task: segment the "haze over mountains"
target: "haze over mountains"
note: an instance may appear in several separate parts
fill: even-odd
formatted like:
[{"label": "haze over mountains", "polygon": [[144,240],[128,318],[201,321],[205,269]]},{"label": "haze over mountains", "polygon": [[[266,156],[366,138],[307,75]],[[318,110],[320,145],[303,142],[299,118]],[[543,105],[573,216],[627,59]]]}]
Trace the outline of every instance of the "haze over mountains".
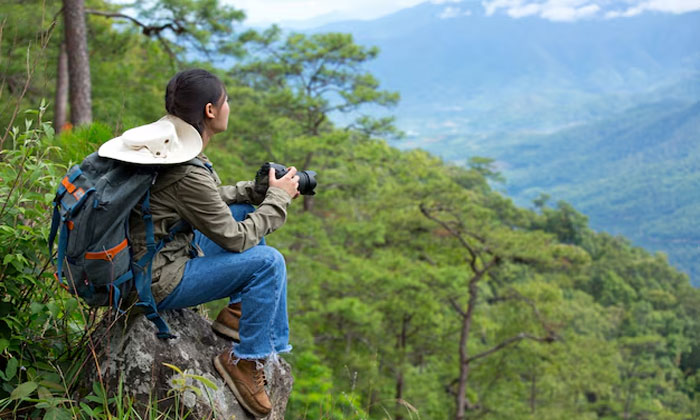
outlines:
[{"label": "haze over mountains", "polygon": [[[456,133],[465,128],[480,131],[499,129],[555,127],[603,115],[629,100],[625,94],[647,92],[700,70],[700,13],[678,15],[648,12],[631,18],[602,19],[597,18],[566,22],[555,22],[536,17],[515,19],[501,13],[488,16],[481,3],[469,2],[448,5],[425,3],[373,21],[336,22],[313,30],[352,32],[360,44],[380,46],[381,55],[370,67],[386,88],[401,91],[402,99],[399,114],[406,127],[421,135]],[[583,107],[587,102],[600,100],[600,95],[610,96],[606,109],[601,109],[598,103]],[[504,115],[509,126],[504,128],[501,117],[492,125],[494,111]],[[542,118],[542,111],[548,111],[547,118]]]},{"label": "haze over mountains", "polygon": [[359,44],[379,46],[381,53],[367,68],[380,79],[384,88],[401,92],[401,104],[392,112],[408,137],[395,143],[400,147],[420,147],[459,163],[465,163],[471,156],[493,157],[508,180],[505,189],[520,203],[526,205],[541,192],[549,193],[554,201],[565,198],[590,217],[592,227],[628,236],[638,245],[667,252],[671,261],[691,275],[694,283],[700,285],[700,214],[700,113],[700,11],[677,14],[645,11],[629,17],[609,18],[613,15],[632,14],[629,2],[620,1],[577,12],[578,16],[562,14],[558,19],[545,19],[542,11],[525,17],[513,18],[503,9],[485,9],[481,2],[424,3],[372,21],[335,22],[309,30],[313,32],[352,32]]}]

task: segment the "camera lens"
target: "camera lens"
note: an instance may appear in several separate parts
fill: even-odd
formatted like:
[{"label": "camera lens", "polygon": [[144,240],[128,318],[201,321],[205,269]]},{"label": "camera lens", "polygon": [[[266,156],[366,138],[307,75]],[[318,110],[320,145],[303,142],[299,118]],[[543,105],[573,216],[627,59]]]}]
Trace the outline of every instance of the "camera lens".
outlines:
[{"label": "camera lens", "polygon": [[296,173],[299,177],[299,184],[298,189],[301,195],[314,195],[315,191],[314,190],[317,184],[315,171],[301,171]]}]

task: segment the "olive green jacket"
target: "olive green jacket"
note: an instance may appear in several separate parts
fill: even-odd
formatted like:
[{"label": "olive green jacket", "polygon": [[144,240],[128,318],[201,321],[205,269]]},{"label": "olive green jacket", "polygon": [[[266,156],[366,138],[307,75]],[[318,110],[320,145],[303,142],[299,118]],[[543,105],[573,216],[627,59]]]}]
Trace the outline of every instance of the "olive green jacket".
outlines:
[{"label": "olive green jacket", "polygon": [[[152,290],[155,301],[159,302],[172,292],[182,279],[186,263],[193,256],[203,256],[201,249],[193,249],[192,241],[194,234],[192,229],[196,229],[223,248],[232,252],[241,252],[258,244],[262,237],[281,227],[286,219],[287,207],[291,201],[290,195],[281,188],[270,187],[264,196],[254,192],[254,181],[241,181],[234,185],[220,186],[221,182],[215,171],[189,164],[174,166],[160,172],[151,188],[150,206],[153,219],[156,244],[181,220],[187,221],[192,228],[178,233],[154,256],[152,268]],[[136,261],[146,253],[145,228],[139,205],[132,212],[130,218],[130,237]],[[228,205],[234,203],[250,203],[258,206],[255,212],[249,214],[243,222],[237,222],[233,219]],[[199,154],[199,159],[208,164],[206,156]]]}]

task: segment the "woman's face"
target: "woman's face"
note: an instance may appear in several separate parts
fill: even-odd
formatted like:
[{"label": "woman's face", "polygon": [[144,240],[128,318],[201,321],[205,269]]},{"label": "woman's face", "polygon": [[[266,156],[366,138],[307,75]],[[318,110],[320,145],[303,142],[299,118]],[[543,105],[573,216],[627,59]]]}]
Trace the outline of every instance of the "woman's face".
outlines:
[{"label": "woman's face", "polygon": [[224,95],[223,101],[219,108],[219,110],[214,121],[214,127],[218,132],[222,132],[226,130],[228,125],[229,116],[230,110],[227,95]]},{"label": "woman's face", "polygon": [[214,115],[208,121],[210,129],[214,133],[219,133],[225,131],[227,128],[230,110],[228,102],[228,98],[225,93],[219,106],[212,105],[213,110],[212,114]]}]

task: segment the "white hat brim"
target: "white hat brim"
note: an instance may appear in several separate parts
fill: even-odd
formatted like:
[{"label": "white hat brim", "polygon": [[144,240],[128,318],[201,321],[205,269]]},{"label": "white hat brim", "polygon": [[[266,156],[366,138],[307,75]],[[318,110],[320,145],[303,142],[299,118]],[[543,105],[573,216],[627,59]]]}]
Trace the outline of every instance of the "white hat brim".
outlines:
[{"label": "white hat brim", "polygon": [[125,145],[122,136],[117,137],[110,140],[103,144],[98,150],[98,156],[136,164],[172,164],[183,163],[188,161],[199,155],[202,150],[203,145],[201,137],[199,133],[193,126],[179,118],[172,115],[166,115],[158,121],[167,120],[173,123],[178,137],[178,142],[169,149],[166,157],[156,157],[146,148],[135,150]]}]

